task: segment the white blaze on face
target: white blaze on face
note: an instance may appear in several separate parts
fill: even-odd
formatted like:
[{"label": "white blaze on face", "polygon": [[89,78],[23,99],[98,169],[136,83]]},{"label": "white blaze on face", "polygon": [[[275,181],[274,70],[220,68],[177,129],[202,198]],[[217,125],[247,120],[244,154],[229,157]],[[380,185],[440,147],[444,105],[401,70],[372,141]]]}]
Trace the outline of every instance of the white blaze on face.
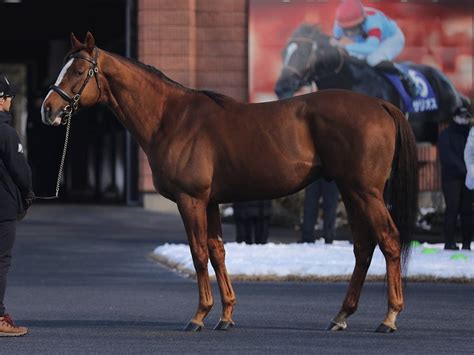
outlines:
[{"label": "white blaze on face", "polygon": [[[64,66],[61,71],[55,83],[56,87],[60,85],[67,71],[72,64],[75,58],[71,58]],[[44,104],[52,93],[53,93],[53,90],[50,90],[45,98],[41,107],[41,113],[43,122],[46,123],[45,119],[45,115]],[[59,119],[59,124],[61,119],[58,117],[56,117],[52,123],[56,123]]]},{"label": "white blaze on face", "polygon": [[298,47],[299,46],[295,43],[293,42],[288,45],[284,62],[285,67],[286,66],[288,65],[290,61],[292,56],[297,49]]}]

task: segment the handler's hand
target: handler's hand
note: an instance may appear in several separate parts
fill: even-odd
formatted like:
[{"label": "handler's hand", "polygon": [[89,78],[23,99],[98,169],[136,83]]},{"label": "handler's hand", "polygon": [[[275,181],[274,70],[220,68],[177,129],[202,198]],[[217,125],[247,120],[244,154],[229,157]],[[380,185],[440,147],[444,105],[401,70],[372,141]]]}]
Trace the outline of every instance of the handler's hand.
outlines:
[{"label": "handler's hand", "polygon": [[32,191],[30,191],[25,198],[25,201],[28,209],[31,205],[32,205],[35,198],[36,198],[34,192]]}]

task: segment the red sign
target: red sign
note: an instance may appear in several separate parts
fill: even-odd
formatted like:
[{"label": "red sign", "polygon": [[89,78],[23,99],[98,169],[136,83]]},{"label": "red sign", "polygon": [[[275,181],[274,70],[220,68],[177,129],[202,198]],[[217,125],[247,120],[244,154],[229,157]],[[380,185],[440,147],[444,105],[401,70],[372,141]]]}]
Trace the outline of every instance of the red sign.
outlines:
[{"label": "red sign", "polygon": [[[467,1],[432,2],[428,1],[371,1],[365,0],[363,4],[380,10],[396,22],[403,32],[406,40],[403,52],[397,57],[395,61],[413,61],[414,63],[431,65],[445,73],[459,91],[474,98],[472,82],[473,52],[473,16]],[[267,101],[276,99],[273,89],[282,67],[282,52],[292,32],[302,23],[318,24],[326,34],[332,34],[336,8],[340,0],[250,0],[249,33],[249,97],[252,102]]]}]

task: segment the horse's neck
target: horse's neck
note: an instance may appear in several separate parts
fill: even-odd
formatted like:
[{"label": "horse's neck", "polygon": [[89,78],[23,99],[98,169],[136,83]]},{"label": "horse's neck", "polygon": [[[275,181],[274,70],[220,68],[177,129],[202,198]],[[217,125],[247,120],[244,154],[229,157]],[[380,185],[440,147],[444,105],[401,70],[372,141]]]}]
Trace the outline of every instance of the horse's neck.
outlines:
[{"label": "horse's neck", "polygon": [[335,88],[346,89],[351,90],[353,80],[351,71],[345,62],[341,69],[337,72],[332,72],[327,74],[323,74],[319,77],[320,78],[316,77],[318,89],[331,89]]},{"label": "horse's neck", "polygon": [[157,76],[152,74],[141,68],[137,65],[124,59],[104,53],[103,63],[101,69],[107,81],[107,85],[105,98],[106,104],[114,113],[121,122],[132,134],[146,153],[151,143],[152,136],[159,128],[164,112],[164,107],[171,96],[177,96],[181,94],[178,89],[173,87]]}]

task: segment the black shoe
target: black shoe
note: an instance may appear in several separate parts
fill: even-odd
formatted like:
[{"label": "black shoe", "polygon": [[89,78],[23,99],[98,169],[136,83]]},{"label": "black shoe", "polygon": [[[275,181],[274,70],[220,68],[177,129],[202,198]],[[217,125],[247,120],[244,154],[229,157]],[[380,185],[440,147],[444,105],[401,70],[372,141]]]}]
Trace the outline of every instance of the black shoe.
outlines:
[{"label": "black shoe", "polygon": [[325,244],[333,244],[333,240],[331,239],[325,239]]},{"label": "black shoe", "polygon": [[454,243],[445,243],[444,249],[447,250],[459,250],[459,247]]},{"label": "black shoe", "polygon": [[462,249],[462,250],[466,250],[470,251],[471,249],[470,243],[468,244],[464,244],[463,242]]}]

